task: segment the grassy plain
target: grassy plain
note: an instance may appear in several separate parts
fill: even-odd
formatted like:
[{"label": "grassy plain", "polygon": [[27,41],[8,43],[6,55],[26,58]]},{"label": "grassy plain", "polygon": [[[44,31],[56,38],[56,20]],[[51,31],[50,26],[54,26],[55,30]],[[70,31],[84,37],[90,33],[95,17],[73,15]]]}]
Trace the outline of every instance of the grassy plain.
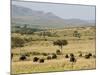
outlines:
[{"label": "grassy plain", "polygon": [[[56,36],[45,36],[46,40],[47,41],[45,41],[43,36],[40,36],[36,35],[40,32],[36,32],[35,34],[26,35],[22,35],[17,33],[12,33],[12,36],[16,37],[17,36],[23,38],[31,38],[32,40],[24,45],[24,47],[16,47],[11,50],[14,55],[11,66],[12,66],[12,74],[29,73],[45,72],[62,71],[77,70],[94,69],[96,68],[96,59],[92,57],[90,59],[86,59],[83,57],[79,57],[79,52],[82,52],[83,56],[88,53],[90,52],[91,53],[94,55],[96,55],[95,44],[96,46],[95,39],[96,41],[95,36],[96,30],[95,32],[95,27],[68,27],[70,28],[58,29],[48,29],[47,31],[51,32],[56,34]],[[63,48],[62,53],[61,55],[57,55],[57,59],[47,60],[46,61],[47,56],[44,56],[43,53],[49,54],[56,53],[56,50],[59,49],[59,46],[54,46],[53,43],[53,41],[60,39],[63,39],[68,41],[68,45],[65,45]],[[65,57],[66,54],[70,54],[68,53],[74,53],[75,57],[76,57],[77,61],[78,62],[74,63],[74,67],[72,69],[72,64],[69,60],[69,57],[67,60]],[[29,53],[30,55],[30,56],[26,58],[28,59],[24,61],[20,61],[19,58],[21,54],[25,54],[23,53]],[[35,56],[39,57],[40,58],[44,58],[45,60],[45,62],[44,63],[34,62],[32,61]],[[78,31],[81,35],[81,37],[80,38],[76,37],[73,37],[73,33],[74,31]],[[30,53],[37,52],[40,54],[35,55]]]}]

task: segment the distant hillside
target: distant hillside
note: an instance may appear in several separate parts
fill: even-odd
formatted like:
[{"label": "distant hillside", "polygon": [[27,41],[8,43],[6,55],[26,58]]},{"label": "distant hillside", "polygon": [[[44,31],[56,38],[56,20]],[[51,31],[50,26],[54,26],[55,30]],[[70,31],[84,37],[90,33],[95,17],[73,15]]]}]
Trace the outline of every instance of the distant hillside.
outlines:
[{"label": "distant hillside", "polygon": [[34,27],[34,26],[40,28],[38,27],[43,28],[45,27],[50,28],[61,28],[69,26],[94,26],[95,24],[95,22],[93,21],[90,22],[78,19],[67,19],[69,20],[63,19],[50,12],[46,13],[42,11],[39,11],[33,10],[29,8],[24,7],[16,5],[12,5],[12,23],[21,24],[29,24]]}]

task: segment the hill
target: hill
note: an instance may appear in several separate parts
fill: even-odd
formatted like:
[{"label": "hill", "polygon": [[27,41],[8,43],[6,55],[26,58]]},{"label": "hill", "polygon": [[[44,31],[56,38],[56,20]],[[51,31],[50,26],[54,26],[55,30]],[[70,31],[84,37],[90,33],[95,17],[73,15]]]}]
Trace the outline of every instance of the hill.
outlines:
[{"label": "hill", "polygon": [[89,22],[84,20],[76,19],[64,19],[60,17],[55,15],[54,13],[48,12],[47,13],[43,11],[32,10],[32,9],[21,6],[16,5],[12,5],[12,23],[16,23],[17,25],[24,24],[29,24],[31,28],[32,27],[36,27],[41,28],[47,27],[45,28],[62,28],[67,27],[71,26],[69,27],[78,26],[94,26],[95,25],[95,21],[89,21]]}]

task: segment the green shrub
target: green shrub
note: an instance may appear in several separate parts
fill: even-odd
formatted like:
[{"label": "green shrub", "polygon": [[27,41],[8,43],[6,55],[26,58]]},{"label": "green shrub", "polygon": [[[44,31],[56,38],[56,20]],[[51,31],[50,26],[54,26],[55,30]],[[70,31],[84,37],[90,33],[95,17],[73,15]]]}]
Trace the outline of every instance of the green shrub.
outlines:
[{"label": "green shrub", "polygon": [[33,60],[33,62],[36,62],[40,59],[38,57],[34,57]]},{"label": "green shrub", "polygon": [[47,56],[47,60],[49,60],[53,58],[51,56]]},{"label": "green shrub", "polygon": [[59,55],[61,55],[61,51],[60,50],[56,50],[56,54]]},{"label": "green shrub", "polygon": [[11,45],[12,49],[14,47],[23,47],[25,43],[25,40],[23,38],[17,37],[11,37]]},{"label": "green shrub", "polygon": [[69,58],[68,53],[67,55],[66,53],[65,58]]},{"label": "green shrub", "polygon": [[40,53],[44,56],[47,56],[49,54],[45,53]]},{"label": "green shrub", "polygon": [[52,57],[52,59],[57,59],[57,55],[55,54],[53,54]]},{"label": "green shrub", "polygon": [[44,59],[40,59],[39,62],[40,63],[44,63]]}]

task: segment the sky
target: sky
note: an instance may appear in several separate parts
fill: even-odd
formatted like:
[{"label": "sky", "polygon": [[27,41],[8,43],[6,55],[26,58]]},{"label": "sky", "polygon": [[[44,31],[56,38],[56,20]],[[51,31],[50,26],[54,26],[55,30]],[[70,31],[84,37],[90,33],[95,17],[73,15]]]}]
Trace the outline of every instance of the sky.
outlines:
[{"label": "sky", "polygon": [[56,15],[64,19],[75,19],[88,20],[88,21],[91,20],[95,20],[95,6],[81,5],[76,5],[66,4],[48,3],[38,2],[34,2],[20,1],[12,1],[12,4],[18,5],[33,9],[34,10],[42,11],[47,12],[51,12]]}]

